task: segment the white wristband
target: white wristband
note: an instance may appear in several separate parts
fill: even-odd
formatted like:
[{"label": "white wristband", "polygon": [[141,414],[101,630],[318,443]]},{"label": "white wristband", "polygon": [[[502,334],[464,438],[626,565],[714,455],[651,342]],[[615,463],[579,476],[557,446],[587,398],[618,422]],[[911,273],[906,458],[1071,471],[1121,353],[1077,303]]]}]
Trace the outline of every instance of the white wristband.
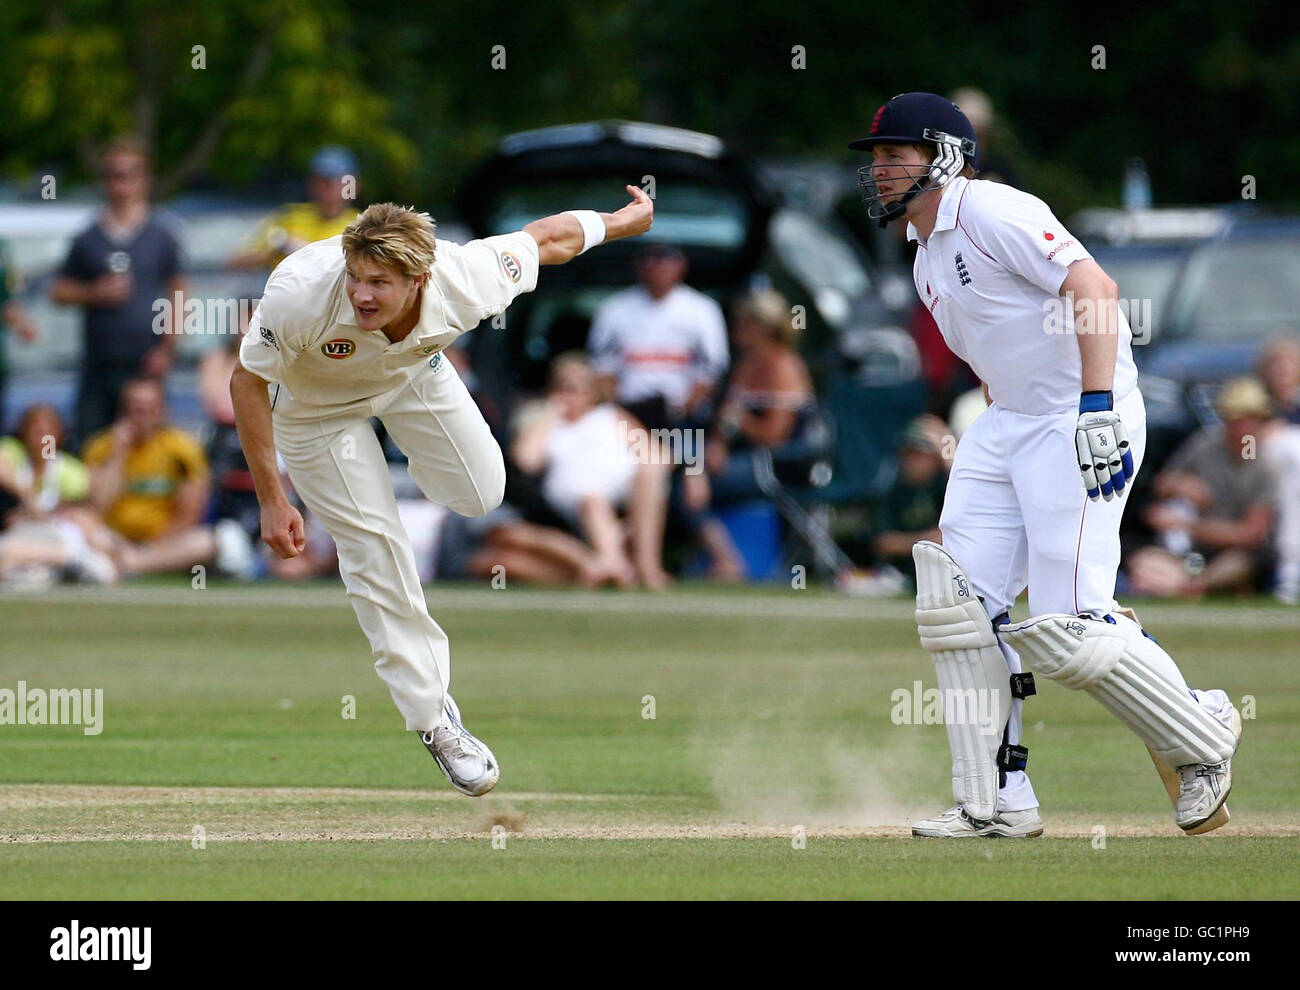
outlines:
[{"label": "white wristband", "polygon": [[584,242],[583,249],[578,253],[584,253],[591,248],[603,243],[607,232],[604,222],[596,211],[586,210],[570,210],[565,213],[577,219],[583,229]]}]

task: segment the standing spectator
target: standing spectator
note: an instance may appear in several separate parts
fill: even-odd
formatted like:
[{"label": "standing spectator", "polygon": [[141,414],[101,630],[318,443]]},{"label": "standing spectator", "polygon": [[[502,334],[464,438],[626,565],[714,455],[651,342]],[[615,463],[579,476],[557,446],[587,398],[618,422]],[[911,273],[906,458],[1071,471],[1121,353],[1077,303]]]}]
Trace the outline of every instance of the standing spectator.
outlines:
[{"label": "standing spectator", "polygon": [[719,305],[708,296],[684,284],[688,263],[680,249],[664,244],[652,244],[641,250],[636,267],[639,285],[620,291],[604,302],[594,317],[588,347],[604,398],[615,400],[649,429],[673,428],[701,416],[729,363],[725,318]]},{"label": "standing spectator", "polygon": [[1291,424],[1300,424],[1300,338],[1293,335],[1280,334],[1268,342],[1262,351],[1258,366],[1258,374],[1267,390],[1277,416]]},{"label": "standing spectator", "polygon": [[220,570],[238,576],[251,576],[255,560],[247,535],[234,520],[224,520],[211,527],[201,524],[208,495],[208,464],[197,441],[188,433],[167,423],[163,389],[157,380],[140,378],[128,382],[122,389],[122,416],[112,427],[92,437],[84,446],[84,459],[91,472],[91,498],[111,529],[124,538],[118,549],[119,566],[127,574],[186,569],[196,564],[215,563]]},{"label": "standing spectator", "polygon": [[1260,458],[1261,438],[1268,432],[1272,413],[1264,387],[1254,378],[1241,378],[1225,384],[1215,404],[1223,423],[1200,428],[1174,453],[1153,484],[1154,503],[1146,512],[1146,522],[1156,533],[1159,544],[1133,553],[1128,572],[1134,590],[1144,595],[1197,597],[1209,591],[1258,589],[1272,584],[1274,560],[1272,545],[1275,500],[1268,469]]},{"label": "standing spectator", "polygon": [[230,260],[230,267],[245,270],[270,270],[291,253],[310,243],[339,235],[356,217],[356,186],[358,179],[358,166],[351,152],[344,147],[328,146],[318,150],[312,159],[307,182],[310,202],[287,204],[263,220],[244,249]]},{"label": "standing spectator", "polygon": [[[150,206],[151,161],[142,141],[126,139],[110,144],[101,157],[106,206],[94,223],[76,237],[50,291],[53,302],[84,308],[83,361],[75,424],[77,436],[82,441],[113,420],[124,383],[137,376],[162,379],[171,367],[175,345],[172,327],[176,296],[184,291],[180,246],[175,236]],[[167,306],[159,309],[157,301],[166,301]]]},{"label": "standing spectator", "polygon": [[1276,506],[1276,519],[1274,545],[1277,561],[1274,595],[1285,604],[1300,604],[1300,427],[1278,419],[1270,424],[1261,438],[1261,458],[1270,474]]},{"label": "standing spectator", "polygon": [[20,340],[29,343],[35,340],[37,333],[36,325],[26,310],[15,298],[22,289],[21,281],[10,263],[4,245],[0,242],[0,431],[5,426],[5,403],[7,372],[5,349],[5,339],[7,330],[12,327]]}]

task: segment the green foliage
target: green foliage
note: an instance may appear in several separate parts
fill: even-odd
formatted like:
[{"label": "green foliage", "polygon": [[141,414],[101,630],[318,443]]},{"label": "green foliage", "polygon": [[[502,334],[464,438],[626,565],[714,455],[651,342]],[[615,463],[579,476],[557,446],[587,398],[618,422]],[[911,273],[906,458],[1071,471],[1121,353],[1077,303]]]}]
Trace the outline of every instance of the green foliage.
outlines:
[{"label": "green foliage", "polygon": [[[899,91],[976,85],[988,92],[1003,122],[999,143],[1031,186],[1063,214],[1087,203],[1117,202],[1123,162],[1134,155],[1147,159],[1158,203],[1228,201],[1239,196],[1242,175],[1255,175],[1265,206],[1294,206],[1300,198],[1300,134],[1292,124],[1300,76],[1300,40],[1279,29],[1290,8],[1276,1],[1226,8],[1200,0],[1134,8],[1110,24],[1091,8],[1036,5],[1023,10],[957,8],[940,16],[925,6],[878,8],[848,1],[807,7],[776,0],[727,5],[693,0],[645,0],[433,2],[393,11],[366,0],[226,0],[220,4],[153,0],[12,0],[0,9],[0,81],[10,110],[0,117],[0,172],[19,177],[53,164],[85,178],[93,144],[130,127],[154,139],[163,176],[181,185],[203,175],[230,186],[300,171],[315,147],[328,141],[353,145],[363,162],[363,195],[444,204],[467,168],[510,131],[593,118],[641,118],[718,133],[754,154],[814,154],[853,164],[844,144],[865,128],[876,105]],[[204,45],[208,67],[193,69],[193,45]],[[1094,68],[1094,47],[1105,46],[1105,69]],[[806,65],[793,67],[798,45]]]}]

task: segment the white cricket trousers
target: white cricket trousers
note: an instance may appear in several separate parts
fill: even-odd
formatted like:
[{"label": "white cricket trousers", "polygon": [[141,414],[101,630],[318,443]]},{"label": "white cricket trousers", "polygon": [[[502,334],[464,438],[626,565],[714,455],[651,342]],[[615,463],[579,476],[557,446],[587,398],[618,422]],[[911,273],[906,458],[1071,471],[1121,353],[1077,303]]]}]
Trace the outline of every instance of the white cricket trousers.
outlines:
[{"label": "white cricket trousers", "polygon": [[[1120,558],[1119,526],[1128,497],[1094,502],[1086,498],[1075,451],[1076,410],[1038,416],[1017,413],[994,404],[978,417],[959,441],[947,487],[940,525],[943,547],[957,560],[991,619],[1009,610],[1027,585],[1030,616],[1055,613],[1103,615],[1115,609],[1114,589]],[[1114,405],[1128,433],[1136,469],[1141,467],[1146,438],[1146,415],[1141,393],[1136,387]],[[997,802],[999,811],[1027,810],[1038,804],[1026,773],[1009,772]],[[1019,744],[1022,726],[1021,699],[1013,702],[1006,742]],[[1018,654],[998,638],[1011,673],[1023,672]]]},{"label": "white cricket trousers", "polygon": [[312,409],[284,395],[276,399],[273,414],[275,441],[296,491],[310,512],[322,522],[337,545],[340,572],[360,625],[371,646],[378,674],[385,683],[409,730],[431,730],[440,720],[450,680],[448,637],[429,614],[408,537],[400,522],[388,467],[368,417],[378,417],[409,461],[409,474],[428,498],[466,516],[480,515],[500,505],[506,480],[502,453],[479,410],[449,360],[438,354],[434,366],[421,365],[408,381],[386,393],[342,409]]}]

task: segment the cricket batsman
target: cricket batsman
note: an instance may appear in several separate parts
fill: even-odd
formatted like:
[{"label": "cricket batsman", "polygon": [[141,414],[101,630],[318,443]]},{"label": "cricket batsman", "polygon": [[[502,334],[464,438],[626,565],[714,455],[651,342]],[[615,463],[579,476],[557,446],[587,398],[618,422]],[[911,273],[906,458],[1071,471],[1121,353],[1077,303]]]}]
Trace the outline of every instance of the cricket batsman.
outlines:
[{"label": "cricket batsman", "polygon": [[571,211],[536,220],[519,231],[460,244],[437,239],[430,216],[389,203],[370,205],[341,235],[312,243],[289,255],[273,270],[250,324],[230,385],[239,436],[254,478],[264,540],[282,559],[297,556],[305,547],[303,518],[287,499],[277,473],[277,449],[298,495],[328,530],[337,545],[340,572],[375,664],[409,730],[415,731],[453,787],[470,797],[485,794],[499,781],[499,764],[489,748],[466,729],[450,693],[449,638],[429,614],[408,537],[401,524],[385,458],[368,418],[377,416],[408,458],[410,474],[428,498],[466,516],[482,515],[501,504],[505,478],[503,454],[452,364],[440,352],[455,339],[536,287],[540,265],[560,265],[603,242],[641,235],[651,228],[654,205],[639,186],[626,187],[633,200],[617,212]]},{"label": "cricket batsman", "polygon": [[[976,179],[977,150],[974,128],[956,105],[936,94],[916,92],[895,96],[876,111],[867,136],[849,145],[872,153],[859,175],[868,217],[883,225],[905,219],[908,239],[916,243],[914,285],[951,349],[969,364],[984,384],[990,404],[958,444],[939,525],[943,546],[926,541],[915,544],[918,633],[936,668],[951,751],[954,808],[912,826],[917,837],[1038,836],[1043,830],[1021,740],[1021,700],[1036,690],[1021,661],[1069,689],[1086,691],[1146,743],[1169,792],[1177,825],[1192,834],[1226,823],[1232,759],[1241,735],[1241,718],[1223,691],[1191,691],[1174,661],[1114,598],[1124,498],[1143,459],[1146,415],[1132,355],[1130,326],[1117,304],[1117,286],[1041,200],[1009,186]],[[1027,586],[1031,619],[1011,626],[1007,612]]]}]

